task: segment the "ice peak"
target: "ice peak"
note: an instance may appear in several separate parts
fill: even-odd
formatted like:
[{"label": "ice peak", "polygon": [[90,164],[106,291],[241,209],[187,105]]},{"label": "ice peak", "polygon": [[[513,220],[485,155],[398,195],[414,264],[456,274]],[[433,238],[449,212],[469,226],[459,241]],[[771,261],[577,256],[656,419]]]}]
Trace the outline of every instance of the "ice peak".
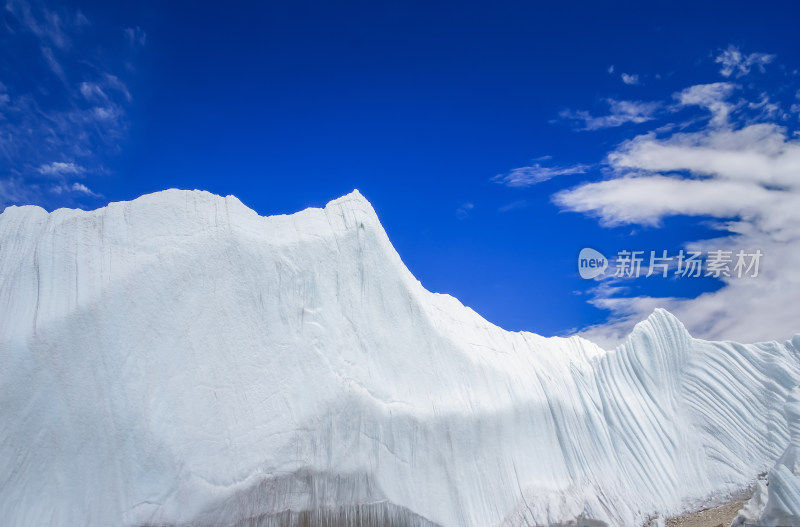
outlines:
[{"label": "ice peak", "polygon": [[667,310],[663,308],[655,308],[651,314],[645,319],[637,323],[623,344],[624,346],[642,347],[641,342],[665,338],[672,342],[672,348],[683,347],[692,337],[684,325],[677,317]]},{"label": "ice peak", "polygon": [[354,219],[356,225],[362,227],[369,226],[378,228],[382,231],[383,229],[379,219],[374,209],[369,201],[355,188],[353,191],[326,204],[324,210],[329,214],[339,215],[345,219],[346,225],[351,225],[349,220]]},{"label": "ice peak", "polygon": [[660,307],[656,307],[646,320],[649,320],[655,323],[665,323],[672,324],[677,323],[683,325],[680,321],[676,316],[666,309]]},{"label": "ice peak", "polygon": [[653,311],[646,319],[636,325],[647,324],[659,327],[673,329],[678,329],[682,332],[688,332],[682,322],[673,314],[665,308],[657,307]]},{"label": "ice peak", "polygon": [[338,198],[332,200],[326,204],[325,208],[335,207],[350,208],[371,211],[374,215],[374,210],[370,202],[355,188],[353,191]]},{"label": "ice peak", "polygon": [[358,189],[353,189],[351,192],[331,201],[350,200],[358,200],[369,203],[367,199],[362,195]]}]

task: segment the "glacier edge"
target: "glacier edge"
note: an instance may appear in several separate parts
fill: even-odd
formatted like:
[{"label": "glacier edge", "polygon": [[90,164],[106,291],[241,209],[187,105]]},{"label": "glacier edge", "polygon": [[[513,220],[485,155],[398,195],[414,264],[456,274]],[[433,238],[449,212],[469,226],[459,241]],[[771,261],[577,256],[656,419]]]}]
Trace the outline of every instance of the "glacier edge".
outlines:
[{"label": "glacier edge", "polygon": [[12,206],[0,215],[0,354],[5,366],[0,375],[0,514],[11,525],[244,525],[254,517],[266,525],[289,513],[365,510],[421,525],[639,525],[652,513],[671,514],[724,493],[742,489],[771,466],[790,440],[782,411],[788,392],[800,383],[799,340],[748,344],[695,340],[672,314],[658,309],[615,350],[605,350],[579,337],[553,338],[501,330],[452,297],[427,292],[403,264],[369,203],[357,191],[319,208],[284,216],[261,217],[233,197],[223,198],[204,192],[170,190],[89,212]]}]

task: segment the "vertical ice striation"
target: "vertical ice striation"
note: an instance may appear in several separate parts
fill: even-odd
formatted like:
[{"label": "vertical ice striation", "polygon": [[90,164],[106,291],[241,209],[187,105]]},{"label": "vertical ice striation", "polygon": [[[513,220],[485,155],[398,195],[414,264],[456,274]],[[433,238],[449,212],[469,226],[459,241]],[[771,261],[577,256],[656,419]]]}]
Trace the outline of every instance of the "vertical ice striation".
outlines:
[{"label": "vertical ice striation", "polygon": [[[784,407],[790,434],[790,442],[786,449],[767,475],[767,482],[762,480],[758,481],[755,493],[734,521],[732,526],[775,527],[800,527],[800,386],[791,392]],[[794,337],[795,344],[800,343],[800,337]]]},{"label": "vertical ice striation", "polygon": [[170,190],[88,212],[62,209],[49,214],[37,207],[10,207],[0,215],[0,516],[8,526],[279,525],[515,526],[530,525],[638,526],[652,513],[668,514],[747,485],[778,458],[790,438],[781,410],[789,390],[800,383],[799,341],[750,345],[694,340],[675,317],[660,309],[637,326],[625,343],[610,352],[580,338],[550,338],[501,330],[450,296],[427,292],[403,265],[369,203],[357,191],[320,208],[285,216],[260,217],[236,199],[202,192]]}]

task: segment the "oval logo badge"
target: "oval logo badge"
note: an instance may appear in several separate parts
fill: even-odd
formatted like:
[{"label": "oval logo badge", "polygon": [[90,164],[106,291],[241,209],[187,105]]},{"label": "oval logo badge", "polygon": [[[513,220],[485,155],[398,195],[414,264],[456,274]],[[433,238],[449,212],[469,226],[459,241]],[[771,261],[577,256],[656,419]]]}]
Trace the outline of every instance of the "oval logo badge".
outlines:
[{"label": "oval logo badge", "polygon": [[583,248],[580,252],[578,259],[578,268],[581,278],[586,279],[591,279],[603,274],[608,266],[608,262],[604,255],[598,251],[590,248]]}]

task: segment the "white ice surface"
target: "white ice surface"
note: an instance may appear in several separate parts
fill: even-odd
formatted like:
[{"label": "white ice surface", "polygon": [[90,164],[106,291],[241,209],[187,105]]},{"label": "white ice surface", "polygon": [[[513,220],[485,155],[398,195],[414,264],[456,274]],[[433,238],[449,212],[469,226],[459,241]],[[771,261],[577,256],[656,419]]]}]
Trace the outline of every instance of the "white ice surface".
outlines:
[{"label": "white ice surface", "polygon": [[790,394],[785,406],[785,413],[790,433],[790,442],[783,454],[768,474],[766,481],[759,481],[753,496],[733,522],[733,526],[784,527],[800,527],[800,388],[796,388]]},{"label": "white ice surface", "polygon": [[608,352],[581,338],[553,338],[503,331],[451,297],[426,291],[400,261],[369,203],[356,191],[325,206],[286,216],[260,217],[235,198],[194,191],[169,190],[88,212],[62,209],[49,214],[34,206],[10,207],[0,215],[0,518],[5,526],[230,525],[243,518],[297,511],[350,511],[357,506],[392,505],[393,514],[443,526],[590,525],[639,526],[652,513],[671,514],[720,494],[742,489],[773,464],[789,441],[782,409],[788,391],[800,382],[800,340],[749,345],[694,340],[671,314],[658,309],[618,348]]}]

